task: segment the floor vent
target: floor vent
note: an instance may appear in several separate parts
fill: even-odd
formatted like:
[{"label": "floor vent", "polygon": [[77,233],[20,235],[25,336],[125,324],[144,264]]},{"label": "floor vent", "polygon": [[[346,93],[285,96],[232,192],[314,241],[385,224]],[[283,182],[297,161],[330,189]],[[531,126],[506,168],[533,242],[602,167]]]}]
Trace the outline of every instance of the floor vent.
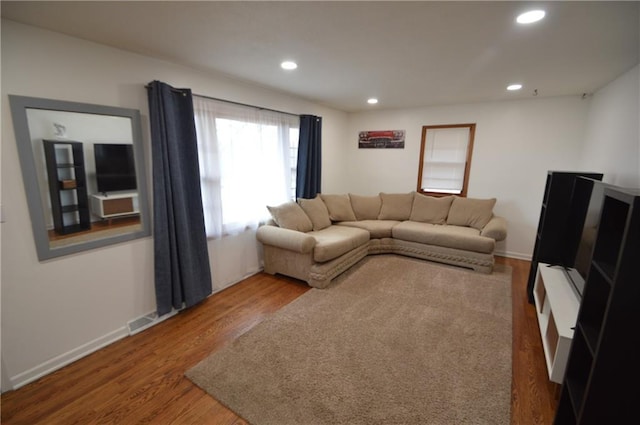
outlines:
[{"label": "floor vent", "polygon": [[156,312],[150,313],[144,316],[138,318],[129,322],[128,323],[129,335],[133,335],[140,332],[165,320],[173,316],[179,312],[175,310],[161,317],[158,317]]}]

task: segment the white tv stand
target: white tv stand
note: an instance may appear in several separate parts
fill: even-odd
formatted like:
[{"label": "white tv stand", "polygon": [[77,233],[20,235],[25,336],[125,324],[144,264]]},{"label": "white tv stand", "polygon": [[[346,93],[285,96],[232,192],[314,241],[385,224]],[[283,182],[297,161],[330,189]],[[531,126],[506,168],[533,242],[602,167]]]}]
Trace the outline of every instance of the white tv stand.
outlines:
[{"label": "white tv stand", "polygon": [[105,195],[97,194],[92,194],[90,198],[90,204],[92,213],[97,216],[103,219],[109,219],[123,216],[139,214],[138,192],[131,192],[129,193],[117,193]]},{"label": "white tv stand", "polygon": [[564,377],[567,360],[577,318],[580,301],[562,267],[550,267],[544,263],[539,263],[533,293],[539,327],[549,378],[553,382],[562,383]]}]

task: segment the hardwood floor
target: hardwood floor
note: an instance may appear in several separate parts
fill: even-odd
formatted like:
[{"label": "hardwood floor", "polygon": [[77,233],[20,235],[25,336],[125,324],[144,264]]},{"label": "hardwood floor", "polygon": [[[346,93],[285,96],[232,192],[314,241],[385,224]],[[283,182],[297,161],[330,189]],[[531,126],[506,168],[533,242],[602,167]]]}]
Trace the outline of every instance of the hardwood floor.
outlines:
[{"label": "hardwood floor", "polygon": [[560,392],[560,386],[548,380],[547,372],[534,305],[528,303],[526,287],[531,262],[519,260],[497,257],[496,261],[513,267],[512,295],[513,303],[513,352],[511,425],[547,425],[552,424],[555,411]]},{"label": "hardwood floor", "polygon": [[[1,424],[128,424],[247,424],[245,422],[194,385],[184,377],[184,372],[212,352],[236,338],[269,315],[309,290],[305,284],[293,279],[260,273],[211,297],[201,304],[136,335],[128,337],[20,389],[3,394],[1,398]],[[513,266],[513,344],[512,425],[551,424],[559,390],[557,385],[548,382],[534,308],[526,300],[526,290],[529,262],[498,257],[497,262]]]}]

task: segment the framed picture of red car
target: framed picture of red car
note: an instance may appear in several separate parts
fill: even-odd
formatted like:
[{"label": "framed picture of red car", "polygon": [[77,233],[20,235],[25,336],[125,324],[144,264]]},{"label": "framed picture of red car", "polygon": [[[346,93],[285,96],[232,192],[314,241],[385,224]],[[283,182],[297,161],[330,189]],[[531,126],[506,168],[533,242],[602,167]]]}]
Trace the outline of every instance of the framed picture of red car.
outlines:
[{"label": "framed picture of red car", "polygon": [[398,148],[404,149],[405,140],[405,130],[384,130],[380,131],[359,131],[358,148],[381,148],[383,149]]}]

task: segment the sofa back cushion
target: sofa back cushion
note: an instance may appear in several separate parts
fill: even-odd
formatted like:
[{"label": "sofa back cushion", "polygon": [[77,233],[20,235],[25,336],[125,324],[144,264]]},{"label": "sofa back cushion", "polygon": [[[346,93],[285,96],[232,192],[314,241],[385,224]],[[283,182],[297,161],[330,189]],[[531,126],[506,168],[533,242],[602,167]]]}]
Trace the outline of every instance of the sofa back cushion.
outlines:
[{"label": "sofa back cushion", "polygon": [[410,221],[422,222],[434,224],[446,224],[450,208],[454,198],[453,196],[437,197],[428,196],[416,193],[414,199],[410,217]]},{"label": "sofa back cushion", "polygon": [[412,207],[414,196],[414,191],[406,194],[398,194],[380,193],[380,197],[382,201],[381,209],[378,218],[384,220],[408,220],[411,214]]},{"label": "sofa back cushion", "polygon": [[307,232],[312,230],[312,222],[302,208],[296,203],[292,201],[276,206],[267,206],[268,209],[275,223],[280,227],[303,232]]},{"label": "sofa back cushion", "polygon": [[349,196],[345,194],[336,195],[332,194],[322,194],[320,195],[326,206],[329,212],[329,216],[332,221],[355,221],[356,217],[351,205]]},{"label": "sofa back cushion", "polygon": [[349,194],[351,205],[357,220],[359,221],[364,220],[377,220],[381,209],[382,202],[379,195],[371,196],[364,196],[352,194]]},{"label": "sofa back cushion", "polygon": [[472,227],[476,229],[481,230],[489,222],[493,215],[493,208],[496,202],[496,198],[484,199],[465,198],[455,196],[452,203],[447,219],[447,224]]},{"label": "sofa back cushion", "polygon": [[314,231],[321,230],[330,226],[331,222],[328,210],[326,206],[318,194],[315,198],[311,199],[299,198],[298,202],[311,221]]}]

